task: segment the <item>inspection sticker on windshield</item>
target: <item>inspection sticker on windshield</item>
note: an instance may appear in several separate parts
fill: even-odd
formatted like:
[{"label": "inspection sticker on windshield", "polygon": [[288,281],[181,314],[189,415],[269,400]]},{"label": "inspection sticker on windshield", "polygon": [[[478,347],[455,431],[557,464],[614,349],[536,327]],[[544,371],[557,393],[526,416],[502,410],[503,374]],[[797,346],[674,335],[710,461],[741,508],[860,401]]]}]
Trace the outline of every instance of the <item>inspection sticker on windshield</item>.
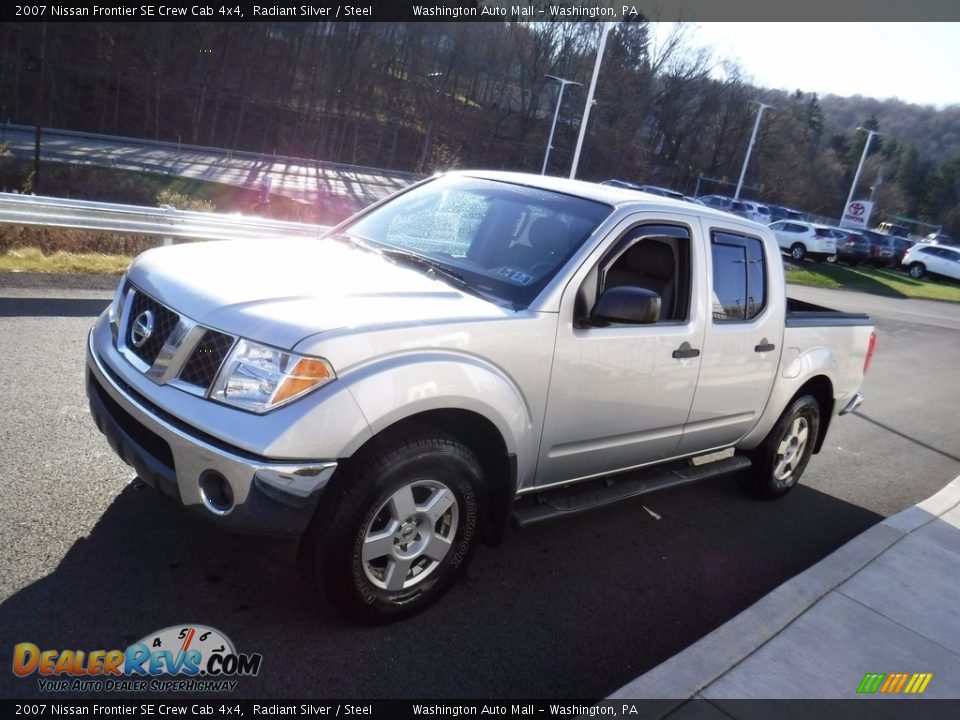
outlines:
[{"label": "inspection sticker on windshield", "polygon": [[13,673],[24,679],[36,674],[39,690],[47,692],[140,692],[147,691],[170,692],[224,692],[237,690],[238,677],[258,675],[263,657],[258,653],[238,653],[229,637],[214,628],[197,624],[184,624],[166,628],[150,634],[125,649],[66,650],[42,649],[34,643],[22,642],[15,645],[13,655]]},{"label": "inspection sticker on windshield", "polygon": [[534,280],[533,276],[524,272],[507,267],[502,267],[497,271],[499,275],[504,277],[520,285],[528,285]]}]

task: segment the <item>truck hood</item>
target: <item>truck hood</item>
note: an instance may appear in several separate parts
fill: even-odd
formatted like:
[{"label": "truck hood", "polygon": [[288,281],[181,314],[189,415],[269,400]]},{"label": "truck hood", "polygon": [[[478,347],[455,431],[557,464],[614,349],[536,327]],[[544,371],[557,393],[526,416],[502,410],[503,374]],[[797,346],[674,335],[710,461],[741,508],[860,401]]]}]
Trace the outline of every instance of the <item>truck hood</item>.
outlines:
[{"label": "truck hood", "polygon": [[265,238],[261,240],[222,241],[185,244],[151,250],[140,256],[129,269],[130,281],[171,308],[208,327],[289,350],[305,337],[332,330],[496,319],[505,317],[511,311],[462,291],[415,268],[403,267],[370,251],[345,245],[339,241]]}]

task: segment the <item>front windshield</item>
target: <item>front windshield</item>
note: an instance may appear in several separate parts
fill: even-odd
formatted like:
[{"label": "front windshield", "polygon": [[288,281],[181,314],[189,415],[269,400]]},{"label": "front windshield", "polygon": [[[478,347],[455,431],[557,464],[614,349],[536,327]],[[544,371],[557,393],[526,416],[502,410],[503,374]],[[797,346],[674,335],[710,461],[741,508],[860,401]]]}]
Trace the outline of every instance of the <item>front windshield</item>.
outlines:
[{"label": "front windshield", "polygon": [[464,177],[445,177],[415,188],[377,209],[341,231],[381,246],[415,253],[452,270],[477,292],[525,308],[612,210],[609,206],[580,198],[509,183]]}]

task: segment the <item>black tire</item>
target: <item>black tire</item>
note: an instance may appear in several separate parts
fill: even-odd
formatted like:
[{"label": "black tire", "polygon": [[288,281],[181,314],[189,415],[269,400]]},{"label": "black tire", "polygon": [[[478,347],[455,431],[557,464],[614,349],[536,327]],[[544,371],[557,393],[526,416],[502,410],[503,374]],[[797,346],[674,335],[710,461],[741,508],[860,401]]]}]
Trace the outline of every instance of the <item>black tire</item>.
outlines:
[{"label": "black tire", "polygon": [[[766,499],[775,499],[783,496],[799,481],[809,461],[819,431],[820,413],[819,405],[813,395],[802,395],[791,402],[762,443],[755,449],[746,453],[752,462],[752,466],[740,474],[741,483],[751,492]],[[793,443],[793,459],[788,462],[788,456],[781,452],[781,443],[791,444],[790,437],[796,430],[795,422],[807,431],[802,448],[798,450],[798,443]]]},{"label": "black tire", "polygon": [[832,264],[837,264],[838,262],[838,256],[835,252],[833,255],[829,255],[824,258],[827,263]]},{"label": "black tire", "polygon": [[916,262],[910,265],[908,271],[911,277],[915,279],[919,279],[923,277],[926,272],[926,267],[922,263]]},{"label": "black tire", "polygon": [[[317,512],[300,542],[300,568],[308,582],[345,617],[366,624],[379,624],[399,620],[419,612],[441,597],[465,568],[475,548],[486,507],[486,492],[481,465],[472,451],[456,439],[439,431],[426,430],[397,434],[376,443],[376,447],[342,471],[320,501]],[[424,508],[436,499],[450,503],[449,508],[435,518]],[[393,574],[410,558],[416,558],[402,576]],[[377,557],[364,557],[365,538],[368,551],[386,553]],[[411,509],[398,518],[397,509],[400,505]],[[379,535],[381,545],[371,545]],[[390,587],[401,581],[402,587]]]},{"label": "black tire", "polygon": [[806,247],[801,243],[798,242],[793,244],[790,249],[790,255],[793,260],[797,262],[800,262],[806,257],[807,251]]}]

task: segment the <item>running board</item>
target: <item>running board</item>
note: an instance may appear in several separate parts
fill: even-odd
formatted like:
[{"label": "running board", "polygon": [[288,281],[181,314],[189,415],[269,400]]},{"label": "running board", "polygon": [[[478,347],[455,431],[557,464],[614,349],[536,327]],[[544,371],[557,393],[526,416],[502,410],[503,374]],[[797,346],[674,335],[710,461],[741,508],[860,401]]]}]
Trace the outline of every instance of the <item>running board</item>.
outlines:
[{"label": "running board", "polygon": [[512,511],[513,525],[520,527],[605,506],[643,494],[675,486],[699,481],[743,470],[751,466],[751,461],[746,456],[734,456],[697,466],[676,463],[647,470],[634,471],[619,477],[614,476],[586,482],[551,491],[526,496],[517,500]]}]

